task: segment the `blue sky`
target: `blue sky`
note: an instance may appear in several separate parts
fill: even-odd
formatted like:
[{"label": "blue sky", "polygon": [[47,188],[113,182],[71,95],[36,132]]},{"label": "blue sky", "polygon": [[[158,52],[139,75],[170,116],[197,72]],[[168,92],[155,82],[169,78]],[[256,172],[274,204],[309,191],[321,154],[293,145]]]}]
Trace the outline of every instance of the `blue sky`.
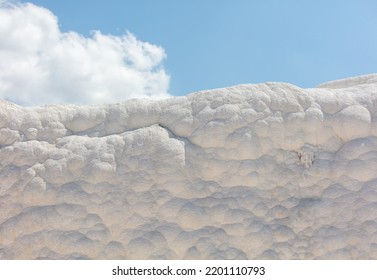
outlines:
[{"label": "blue sky", "polygon": [[165,49],[167,56],[164,65],[171,76],[170,87],[171,93],[181,95],[194,91],[232,85],[242,83],[255,83],[267,81],[283,81],[293,83],[303,87],[311,87],[325,81],[350,76],[377,72],[377,1],[358,0],[354,1],[309,1],[205,0],[196,0],[184,1],[168,0],[156,1],[152,0],[62,1],[34,0],[30,2],[49,8],[58,17],[62,31],[73,30],[86,35],[92,30],[118,35],[128,30],[144,41],[159,45]]},{"label": "blue sky", "polygon": [[74,31],[85,36],[91,36],[93,30],[99,30],[102,34],[120,36],[127,31],[131,32],[138,40],[159,46],[165,51],[166,58],[161,62],[169,78],[169,92],[174,95],[181,95],[200,90],[229,86],[242,83],[256,83],[268,81],[279,81],[292,83],[302,87],[312,87],[320,83],[330,80],[377,72],[377,1],[369,0],[318,1],[238,0],[233,1],[217,0],[160,0],[115,0],[101,1],[91,0],[71,1],[31,0],[30,2],[50,10],[58,19],[59,27],[62,32]]}]

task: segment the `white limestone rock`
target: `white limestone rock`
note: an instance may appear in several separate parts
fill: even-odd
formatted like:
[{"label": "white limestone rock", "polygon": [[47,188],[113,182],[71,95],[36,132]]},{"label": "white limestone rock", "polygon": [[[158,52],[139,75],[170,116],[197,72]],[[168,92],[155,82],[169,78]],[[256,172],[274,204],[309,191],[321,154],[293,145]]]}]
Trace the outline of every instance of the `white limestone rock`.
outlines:
[{"label": "white limestone rock", "polygon": [[195,93],[188,96],[158,101],[133,100],[122,103],[86,106],[64,104],[25,108],[0,100],[0,259],[268,259],[377,259],[377,74],[326,83],[317,88],[304,89],[285,83],[270,83],[239,86]]}]

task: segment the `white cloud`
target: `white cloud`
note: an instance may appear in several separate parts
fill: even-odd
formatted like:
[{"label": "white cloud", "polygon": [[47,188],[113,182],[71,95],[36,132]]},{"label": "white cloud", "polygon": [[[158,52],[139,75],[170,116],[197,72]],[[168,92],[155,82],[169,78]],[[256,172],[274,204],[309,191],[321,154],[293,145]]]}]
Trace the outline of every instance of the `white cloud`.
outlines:
[{"label": "white cloud", "polygon": [[169,77],[163,67],[162,62],[166,55],[162,48],[146,42],[140,42],[131,32],[121,36],[105,35],[98,31],[93,32],[91,37],[85,37],[75,32],[64,33],[59,30],[57,18],[47,9],[30,4],[11,5],[8,1],[0,2],[0,97],[22,104],[31,105],[66,102],[66,103],[89,104],[120,101],[131,98],[164,98],[168,96]]}]

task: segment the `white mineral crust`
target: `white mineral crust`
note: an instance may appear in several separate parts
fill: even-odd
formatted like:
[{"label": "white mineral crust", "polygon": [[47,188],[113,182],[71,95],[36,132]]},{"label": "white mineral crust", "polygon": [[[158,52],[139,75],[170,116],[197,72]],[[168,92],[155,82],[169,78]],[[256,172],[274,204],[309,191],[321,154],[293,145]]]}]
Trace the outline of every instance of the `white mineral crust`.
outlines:
[{"label": "white mineral crust", "polygon": [[0,259],[247,259],[377,259],[377,74],[326,83],[316,88],[304,89],[285,83],[269,83],[237,86],[201,92],[160,101],[134,100],[116,104],[77,106],[67,104],[36,107],[21,107],[6,101],[0,101]]}]

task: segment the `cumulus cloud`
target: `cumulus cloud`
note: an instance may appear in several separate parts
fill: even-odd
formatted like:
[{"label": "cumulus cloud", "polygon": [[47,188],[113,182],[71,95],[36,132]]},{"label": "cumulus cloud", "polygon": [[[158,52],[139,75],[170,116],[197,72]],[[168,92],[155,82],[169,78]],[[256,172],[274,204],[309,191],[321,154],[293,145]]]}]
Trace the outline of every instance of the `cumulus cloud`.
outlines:
[{"label": "cumulus cloud", "polygon": [[132,33],[128,32],[122,36],[105,35],[98,31],[93,32],[89,38],[74,32],[63,32],[59,29],[57,17],[49,10],[29,3],[13,5],[6,1],[0,1],[0,97],[18,103],[26,105],[33,105],[51,103],[61,103],[92,104],[106,102],[114,102],[132,98],[163,98],[168,97],[169,76],[163,68],[162,62],[166,55],[163,48],[146,42],[139,41]]}]

